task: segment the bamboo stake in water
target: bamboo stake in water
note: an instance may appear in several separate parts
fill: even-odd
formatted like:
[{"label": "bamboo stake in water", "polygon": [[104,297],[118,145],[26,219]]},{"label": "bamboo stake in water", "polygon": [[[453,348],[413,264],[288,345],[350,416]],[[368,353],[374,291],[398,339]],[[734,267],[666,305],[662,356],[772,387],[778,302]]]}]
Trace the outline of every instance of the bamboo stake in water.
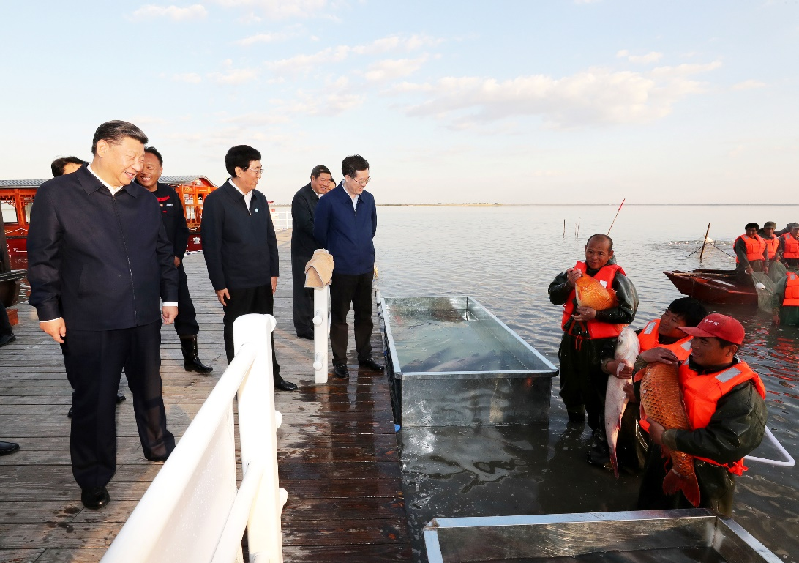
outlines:
[{"label": "bamboo stake in water", "polygon": [[622,201],[612,222],[607,233],[608,236],[612,228],[615,223],[615,221],[618,216],[621,209],[623,205],[627,198],[623,198],[623,201]]},{"label": "bamboo stake in water", "polygon": [[563,238],[565,239],[566,221],[566,219],[564,219],[563,224]]},{"label": "bamboo stake in water", "polygon": [[711,223],[708,223],[708,225],[706,233],[700,253],[699,261],[701,263],[703,255],[704,250],[707,243],[709,232],[710,227]]}]

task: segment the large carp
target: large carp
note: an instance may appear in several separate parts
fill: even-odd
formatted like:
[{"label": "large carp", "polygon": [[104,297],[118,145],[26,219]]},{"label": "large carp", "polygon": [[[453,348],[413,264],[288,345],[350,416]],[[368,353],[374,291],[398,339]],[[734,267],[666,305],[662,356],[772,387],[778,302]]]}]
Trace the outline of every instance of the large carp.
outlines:
[{"label": "large carp", "polygon": [[[645,416],[661,425],[666,429],[691,429],[681,394],[678,373],[679,366],[656,362],[648,365],[644,370],[640,390],[642,408]],[[671,459],[671,469],[664,479],[663,490],[666,494],[675,494],[679,489],[693,506],[698,507],[700,500],[700,493],[693,462],[693,457],[683,452],[669,451]],[[662,448],[664,454],[669,450]]]},{"label": "large carp", "polygon": [[607,288],[598,280],[588,275],[584,274],[575,281],[575,289],[578,306],[584,306],[592,308],[598,311],[606,310],[619,304],[615,291],[611,288]]},{"label": "large carp", "polygon": [[[609,450],[610,460],[616,477],[619,478],[619,473],[616,449],[622,418],[628,402],[628,397],[624,390],[625,384],[629,383],[632,379],[621,379],[612,375],[608,379],[606,392],[604,416],[605,429]],[[617,371],[620,372],[623,368],[625,363],[632,368],[639,353],[639,343],[637,335],[631,327],[627,326],[620,333],[615,351],[615,357],[620,363]]]}]

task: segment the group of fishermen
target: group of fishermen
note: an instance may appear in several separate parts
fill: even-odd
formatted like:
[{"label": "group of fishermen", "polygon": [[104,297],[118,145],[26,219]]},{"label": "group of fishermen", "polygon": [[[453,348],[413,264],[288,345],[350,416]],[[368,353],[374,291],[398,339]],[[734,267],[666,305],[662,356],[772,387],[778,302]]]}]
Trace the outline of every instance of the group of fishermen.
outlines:
[{"label": "group of fishermen", "polygon": [[[723,515],[731,515],[735,476],[744,472],[743,458],[758,446],[764,435],[766,419],[765,388],[758,375],[737,355],[744,341],[745,331],[740,322],[729,316],[708,312],[700,302],[688,297],[673,301],[659,319],[651,319],[638,333],[640,353],[633,366],[615,359],[615,349],[622,329],[634,321],[639,299],[634,286],[614,257],[612,238],[602,234],[591,236],[585,247],[585,258],[557,276],[548,288],[550,302],[564,307],[562,318],[563,337],[559,348],[561,397],[567,410],[570,424],[588,424],[592,431],[587,457],[590,464],[611,467],[604,421],[605,397],[609,376],[629,380],[625,388],[631,404],[625,411],[618,442],[619,463],[634,473],[643,472],[637,507],[641,509],[662,509],[685,508],[693,506],[681,491],[669,495],[663,488],[664,478],[671,469],[668,451],[684,452],[692,457],[700,492],[700,505]],[[646,365],[655,362],[677,366],[682,398],[690,424],[688,429],[665,428],[652,419],[639,420],[640,378]],[[577,301],[575,283],[581,276],[590,276],[615,292],[618,303],[604,311],[582,306]],[[786,247],[789,253],[793,247],[789,240]],[[794,240],[799,229],[792,229]]]}]

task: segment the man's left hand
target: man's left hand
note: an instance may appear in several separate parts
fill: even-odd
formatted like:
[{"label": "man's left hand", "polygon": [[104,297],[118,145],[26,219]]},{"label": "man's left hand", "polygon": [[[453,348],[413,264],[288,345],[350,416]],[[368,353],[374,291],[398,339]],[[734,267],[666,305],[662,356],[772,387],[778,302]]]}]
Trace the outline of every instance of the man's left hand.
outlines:
[{"label": "man's left hand", "polygon": [[658,423],[648,418],[649,426],[649,434],[651,439],[657,444],[661,446],[663,445],[662,438],[665,428]]},{"label": "man's left hand", "polygon": [[162,319],[165,324],[173,324],[174,321],[178,314],[178,307],[174,306],[163,306],[162,309]]},{"label": "man's left hand", "polygon": [[179,257],[175,256],[174,259],[174,263],[175,267],[179,267],[181,263],[181,261]]},{"label": "man's left hand", "polygon": [[271,277],[271,285],[272,293],[274,294],[276,291],[278,281],[278,277]]},{"label": "man's left hand", "polygon": [[577,312],[573,316],[574,320],[581,322],[585,322],[596,318],[596,310],[590,307],[579,306],[574,310]]}]

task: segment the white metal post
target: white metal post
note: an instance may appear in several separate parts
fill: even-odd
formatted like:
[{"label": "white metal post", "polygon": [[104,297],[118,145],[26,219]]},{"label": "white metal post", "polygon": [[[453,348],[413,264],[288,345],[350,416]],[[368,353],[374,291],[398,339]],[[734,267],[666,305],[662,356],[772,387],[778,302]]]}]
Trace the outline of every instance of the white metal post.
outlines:
[{"label": "white metal post", "polygon": [[322,384],[328,382],[328,370],[329,348],[328,344],[329,334],[329,328],[330,288],[328,284],[323,287],[314,289],[314,316],[312,320],[314,327],[314,332],[315,352],[313,365],[315,377],[315,383]]}]

